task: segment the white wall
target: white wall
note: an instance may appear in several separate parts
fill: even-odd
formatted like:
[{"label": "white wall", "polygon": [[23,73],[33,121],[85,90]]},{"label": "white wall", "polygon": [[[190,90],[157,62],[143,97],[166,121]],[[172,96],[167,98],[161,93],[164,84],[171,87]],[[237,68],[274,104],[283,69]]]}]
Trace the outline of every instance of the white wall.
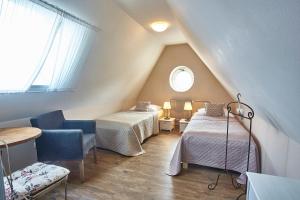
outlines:
[{"label": "white wall", "polygon": [[260,144],[261,148],[262,172],[268,174],[272,174],[282,176],[286,176],[300,179],[300,171],[299,173],[300,161],[299,157],[300,149],[300,143],[297,142],[289,137],[284,133],[277,129],[268,122],[257,113],[255,116],[253,126],[253,131],[255,136],[258,140]]},{"label": "white wall", "polygon": [[[64,109],[67,118],[94,119],[99,116],[117,111],[134,103],[140,90],[152,69],[163,48],[160,42],[140,25],[133,20],[111,0],[47,0],[52,3],[80,17],[101,28],[101,32],[98,32],[92,48],[80,74],[75,75],[76,79],[73,83],[74,91],[70,92],[35,93],[17,94],[0,94],[0,127],[9,126],[16,126],[28,123],[28,120],[13,121],[9,123],[4,123],[7,121],[31,117],[51,110],[60,109]],[[12,155],[15,159],[17,167],[21,167],[22,163],[27,163],[26,158],[22,152],[32,152],[32,145],[24,147],[19,146],[17,151]],[[21,157],[25,158],[20,160]]]},{"label": "white wall", "polygon": [[265,0],[240,1],[230,0],[225,1],[219,0],[167,0],[181,24],[182,29],[188,39],[189,43],[217,78],[234,98],[237,92],[242,92],[243,100],[253,106],[256,113],[254,124],[254,131],[261,145],[262,151],[262,172],[300,178],[299,172],[300,164],[298,157],[300,153],[300,134],[299,130],[300,114],[300,109],[298,105],[300,101],[300,44],[300,0]]}]

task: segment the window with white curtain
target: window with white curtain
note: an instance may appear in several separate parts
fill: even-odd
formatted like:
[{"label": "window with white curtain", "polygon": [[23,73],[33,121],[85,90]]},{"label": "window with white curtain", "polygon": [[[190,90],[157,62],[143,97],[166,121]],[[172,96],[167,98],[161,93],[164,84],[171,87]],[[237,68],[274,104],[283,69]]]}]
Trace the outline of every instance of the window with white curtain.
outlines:
[{"label": "window with white curtain", "polygon": [[68,89],[72,76],[78,67],[79,62],[87,43],[87,39],[90,32],[90,29],[82,24],[75,21],[58,10],[51,9],[29,0],[0,0],[0,93],[13,92],[24,92],[29,91],[33,88],[37,88],[49,91],[63,90]]}]

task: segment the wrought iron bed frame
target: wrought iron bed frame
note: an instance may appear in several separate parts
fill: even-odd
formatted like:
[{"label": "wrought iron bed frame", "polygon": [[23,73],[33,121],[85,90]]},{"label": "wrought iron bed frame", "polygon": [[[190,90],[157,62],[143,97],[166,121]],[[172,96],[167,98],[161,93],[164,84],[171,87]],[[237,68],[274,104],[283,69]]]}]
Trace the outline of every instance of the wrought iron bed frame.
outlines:
[{"label": "wrought iron bed frame", "polygon": [[[242,119],[248,119],[250,124],[249,125],[248,149],[247,160],[247,172],[249,169],[250,149],[251,145],[252,131],[252,121],[254,117],[254,110],[248,105],[240,101],[241,94],[239,93],[238,92],[237,97],[238,101],[234,101],[229,103],[227,106],[227,113],[228,111],[227,120],[226,143],[225,161],[224,165],[224,169],[225,175],[229,175],[230,173],[232,184],[236,190],[242,186],[238,183],[235,183],[231,172],[229,172],[227,168],[228,148],[229,125],[229,115],[230,113],[241,118]],[[208,185],[208,190],[213,190],[217,187],[221,174],[219,173],[215,182]],[[246,117],[241,111],[241,106],[245,107],[248,111]],[[244,195],[246,195],[247,186],[247,182],[245,186],[245,191],[236,198],[237,200]],[[238,113],[234,111],[233,106],[236,106],[234,105],[238,105],[239,111],[238,109]],[[246,178],[246,183],[247,181],[247,176]]]}]

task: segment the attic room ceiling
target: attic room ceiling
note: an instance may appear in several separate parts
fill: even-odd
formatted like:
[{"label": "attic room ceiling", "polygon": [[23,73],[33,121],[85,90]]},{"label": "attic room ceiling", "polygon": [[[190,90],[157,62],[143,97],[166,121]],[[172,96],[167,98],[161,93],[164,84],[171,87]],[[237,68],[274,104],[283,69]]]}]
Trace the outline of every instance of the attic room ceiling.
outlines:
[{"label": "attic room ceiling", "polygon": [[[173,44],[186,43],[186,39],[179,28],[176,20],[168,4],[165,0],[115,0],[126,13],[147,30],[153,34],[158,38],[159,38],[162,43],[166,45]],[[170,24],[169,28],[165,31],[160,33],[157,33],[152,30],[150,26],[151,22],[152,23],[156,21],[166,21]]]},{"label": "attic room ceiling", "polygon": [[218,0],[167,0],[170,6],[178,20],[190,44],[212,72],[226,88],[230,93],[234,97],[237,92],[242,92],[243,100],[255,107],[255,112],[262,117],[276,128],[300,143],[299,120],[300,122],[300,109],[298,105],[300,100],[300,84],[299,80],[300,70],[300,22],[299,18],[300,8],[300,0],[289,0],[283,1],[279,0],[269,1],[254,0],[250,1],[242,1],[230,0],[226,1]]}]

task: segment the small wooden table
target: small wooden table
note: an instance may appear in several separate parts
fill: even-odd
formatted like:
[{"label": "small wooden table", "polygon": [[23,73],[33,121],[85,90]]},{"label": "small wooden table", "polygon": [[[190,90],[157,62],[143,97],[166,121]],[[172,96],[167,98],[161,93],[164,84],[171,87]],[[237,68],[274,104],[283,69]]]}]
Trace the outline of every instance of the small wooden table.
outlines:
[{"label": "small wooden table", "polygon": [[38,138],[41,134],[41,130],[37,128],[29,127],[23,127],[19,128],[0,128],[0,148],[6,147],[5,146],[1,140],[6,142],[8,146],[13,146],[19,144],[24,143],[30,140]]}]

